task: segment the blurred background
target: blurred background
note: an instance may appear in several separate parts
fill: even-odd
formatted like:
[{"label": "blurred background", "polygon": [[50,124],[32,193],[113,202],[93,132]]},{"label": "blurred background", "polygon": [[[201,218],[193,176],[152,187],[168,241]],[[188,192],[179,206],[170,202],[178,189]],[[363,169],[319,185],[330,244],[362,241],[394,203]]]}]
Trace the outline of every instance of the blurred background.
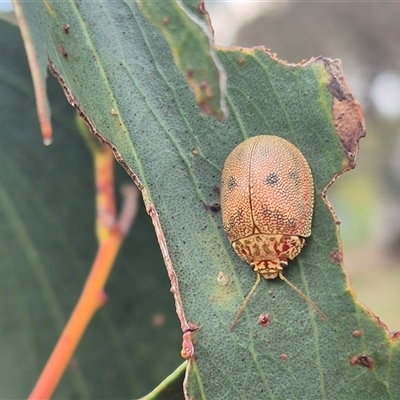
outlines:
[{"label": "blurred background", "polygon": [[362,106],[366,120],[367,136],[361,140],[356,169],[342,175],[328,191],[328,198],[333,205],[341,221],[340,230],[344,253],[344,263],[359,300],[371,309],[392,330],[400,330],[400,138],[400,26],[398,22],[400,14],[400,2],[343,2],[321,1],[317,2],[289,1],[210,1],[205,1],[215,32],[216,45],[249,47],[262,45],[268,48],[282,59],[294,64],[320,55],[330,58],[342,60],[344,73]]}]

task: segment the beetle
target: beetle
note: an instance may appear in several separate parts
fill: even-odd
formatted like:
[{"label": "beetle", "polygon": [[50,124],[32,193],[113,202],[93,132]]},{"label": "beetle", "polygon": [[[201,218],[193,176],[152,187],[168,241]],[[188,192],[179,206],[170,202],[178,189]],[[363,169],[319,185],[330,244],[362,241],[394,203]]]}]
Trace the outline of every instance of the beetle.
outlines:
[{"label": "beetle", "polygon": [[314,202],[314,185],[311,170],[304,156],[293,144],[282,138],[271,135],[260,135],[248,139],[239,144],[226,159],[221,176],[221,204],[223,227],[234,250],[238,256],[252,266],[257,275],[256,281],[238,312],[231,327],[232,331],[261,279],[274,279],[279,277],[287,283],[301,296],[312,305],[322,317],[327,318],[308,297],[284,277],[283,270],[288,264],[288,260],[294,259],[301,251],[305,243],[305,238],[311,236],[311,230]]}]

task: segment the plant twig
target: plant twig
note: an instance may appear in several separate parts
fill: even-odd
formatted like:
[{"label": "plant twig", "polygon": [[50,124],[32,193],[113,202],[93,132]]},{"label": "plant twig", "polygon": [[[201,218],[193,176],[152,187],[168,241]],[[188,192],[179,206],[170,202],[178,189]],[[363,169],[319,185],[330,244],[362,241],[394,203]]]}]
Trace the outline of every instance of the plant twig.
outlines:
[{"label": "plant twig", "polygon": [[123,193],[123,204],[120,218],[117,221],[116,210],[116,204],[114,192],[114,176],[113,171],[114,157],[110,148],[105,145],[90,146],[94,158],[96,181],[96,195],[97,213],[96,228],[99,245],[97,253],[89,275],[79,300],[50,357],[41,375],[28,399],[33,400],[50,398],[70,361],[73,354],[94,314],[107,300],[104,288],[114,262],[124,238],[132,223],[137,211],[137,202],[138,192],[133,184],[125,186]]}]

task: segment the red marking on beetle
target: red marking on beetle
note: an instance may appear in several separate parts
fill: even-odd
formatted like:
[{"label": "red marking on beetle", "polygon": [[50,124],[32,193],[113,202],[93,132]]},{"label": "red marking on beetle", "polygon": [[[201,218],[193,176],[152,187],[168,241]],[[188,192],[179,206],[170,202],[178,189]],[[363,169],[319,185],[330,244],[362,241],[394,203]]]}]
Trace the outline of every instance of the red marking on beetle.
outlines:
[{"label": "red marking on beetle", "polygon": [[271,323],[270,315],[266,313],[264,314],[260,314],[258,318],[258,324],[263,327],[268,327]]},{"label": "red marking on beetle", "polygon": [[289,246],[289,245],[285,243],[286,244],[283,244],[282,248],[282,252],[284,253],[288,251],[289,250],[291,246]]},{"label": "red marking on beetle", "polygon": [[361,331],[357,330],[355,330],[352,332],[352,336],[357,338],[361,336],[362,335]]},{"label": "red marking on beetle", "polygon": [[362,354],[364,355],[357,356],[353,356],[350,360],[350,364],[354,366],[358,365],[361,366],[371,369],[373,369],[374,364],[373,359],[372,357],[367,354]]}]

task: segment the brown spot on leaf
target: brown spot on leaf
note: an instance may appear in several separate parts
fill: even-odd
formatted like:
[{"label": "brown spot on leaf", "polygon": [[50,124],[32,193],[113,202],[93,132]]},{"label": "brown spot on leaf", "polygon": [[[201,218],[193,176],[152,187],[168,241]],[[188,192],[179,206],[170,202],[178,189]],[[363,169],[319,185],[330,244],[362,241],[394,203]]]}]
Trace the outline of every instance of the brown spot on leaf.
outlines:
[{"label": "brown spot on leaf", "polygon": [[356,356],[352,357],[350,360],[350,364],[354,366],[358,365],[364,367],[371,369],[373,368],[373,364],[374,364],[372,357],[367,354],[362,354],[364,355]]},{"label": "brown spot on leaf", "polygon": [[164,16],[161,21],[164,26],[169,24],[170,20],[170,18],[166,16]]},{"label": "brown spot on leaf", "polygon": [[338,263],[343,261],[343,255],[342,251],[337,250],[330,252],[330,260],[332,264]]},{"label": "brown spot on leaf", "polygon": [[357,338],[361,336],[362,335],[361,331],[357,330],[354,330],[352,333],[353,337],[356,337]]},{"label": "brown spot on leaf", "polygon": [[58,48],[60,52],[64,59],[67,59],[68,57],[68,53],[65,49],[61,44],[58,44]]},{"label": "brown spot on leaf", "polygon": [[329,89],[332,95],[338,99],[340,101],[342,101],[346,99],[346,96],[344,92],[343,92],[338,80],[336,79],[332,79],[329,84]]},{"label": "brown spot on leaf", "polygon": [[63,30],[65,34],[69,34],[70,26],[70,24],[67,24],[63,26]]},{"label": "brown spot on leaf", "polygon": [[192,152],[193,155],[198,155],[199,153],[199,151],[197,149],[193,148],[191,152]]},{"label": "brown spot on leaf", "polygon": [[240,57],[237,59],[237,63],[240,65],[243,65],[245,63],[245,59],[244,57]]},{"label": "brown spot on leaf", "polygon": [[199,103],[199,107],[200,107],[204,114],[209,115],[213,115],[213,110],[211,106],[207,103],[201,102],[203,103]]},{"label": "brown spot on leaf", "polygon": [[348,158],[348,163],[344,166],[347,168],[354,168],[359,146],[359,139],[365,136],[365,125],[363,113],[359,103],[349,86],[343,74],[340,61],[324,59],[324,64],[327,71],[331,77],[328,87],[333,97],[332,112],[334,120],[336,131]]},{"label": "brown spot on leaf", "polygon": [[211,211],[216,212],[220,211],[220,203],[216,202],[211,204],[208,204],[203,202],[203,206],[206,211]]},{"label": "brown spot on leaf", "polygon": [[258,318],[258,324],[263,327],[268,327],[271,323],[270,315],[266,313],[264,314],[260,314]]},{"label": "brown spot on leaf", "polygon": [[280,356],[280,357],[282,361],[286,361],[288,359],[288,355],[284,353],[283,352]]},{"label": "brown spot on leaf", "polygon": [[220,207],[221,209],[220,203],[216,202],[210,205],[210,209],[211,211],[216,212],[220,211]]},{"label": "brown spot on leaf", "polygon": [[399,339],[400,337],[400,331],[395,331],[391,333],[391,338],[394,339]]},{"label": "brown spot on leaf", "polygon": [[208,81],[203,80],[199,85],[201,90],[202,90],[206,97],[210,99],[213,98],[214,94],[211,86]]}]

